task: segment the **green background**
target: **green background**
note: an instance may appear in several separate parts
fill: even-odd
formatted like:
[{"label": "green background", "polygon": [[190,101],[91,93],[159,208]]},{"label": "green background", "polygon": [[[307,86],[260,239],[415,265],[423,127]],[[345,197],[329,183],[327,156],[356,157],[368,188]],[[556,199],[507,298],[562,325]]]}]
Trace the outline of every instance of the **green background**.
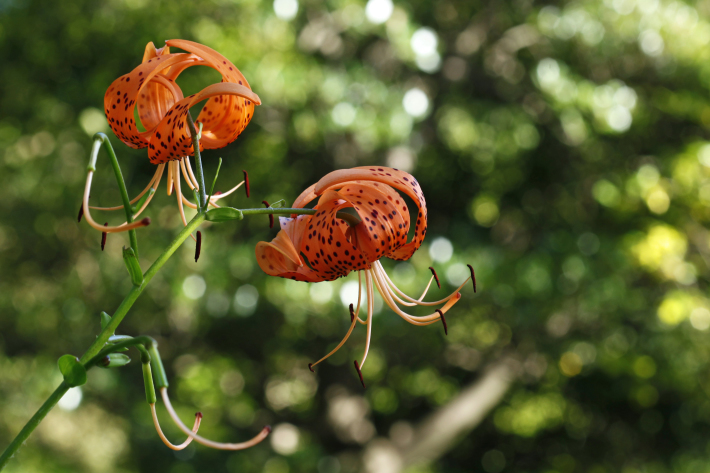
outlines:
[{"label": "green background", "polygon": [[[215,174],[217,157],[225,159],[218,185],[223,191],[240,181],[243,168],[251,173],[251,200],[239,191],[225,200],[236,208],[259,207],[262,199],[291,201],[305,188],[333,169],[374,163],[412,170],[430,205],[427,241],[408,263],[383,262],[395,281],[412,295],[423,289],[433,263],[445,286],[432,295],[448,294],[467,276],[466,262],[476,266],[479,294],[466,285],[461,301],[447,314],[448,338],[440,325],[411,327],[385,307],[374,318],[372,349],[363,373],[369,388],[363,391],[351,362],[362,355],[365,331],[359,327],[347,345],[313,374],[306,367],[329,351],[345,332],[350,318],[341,298],[342,286],[358,277],[312,285],[266,277],[254,262],[254,244],[275,237],[266,217],[203,227],[202,258],[195,264],[189,240],[150,285],[120,328],[122,334],[156,336],[170,377],[173,402],[185,420],[201,409],[204,435],[224,441],[245,441],[269,423],[276,428],[270,439],[249,451],[230,453],[194,446],[175,454],[162,445],[152,427],[137,358],[124,369],[91,371],[78,407],[67,402],[53,411],[8,466],[8,472],[397,472],[671,472],[701,472],[710,469],[709,329],[710,223],[710,111],[710,2],[651,0],[560,2],[451,0],[396,2],[386,23],[370,22],[364,1],[302,1],[293,19],[278,18],[272,1],[0,0],[0,449],[6,445],[61,379],[55,360],[65,353],[80,355],[99,331],[99,311],[112,312],[131,286],[120,255],[127,235],[111,235],[102,254],[99,233],[76,221],[93,132],[108,130],[133,196],[144,187],[154,171],[144,150],[129,150],[109,132],[102,114],[103,94],[111,82],[140,63],[145,44],[173,38],[195,39],[221,52],[240,68],[263,101],[243,135],[226,149],[204,152],[207,181]],[[166,196],[164,180],[147,212],[154,224],[137,232],[144,269],[181,228],[174,197]],[[115,206],[121,200],[105,156],[101,154],[91,202]],[[190,68],[179,80],[186,96],[219,79],[213,70]],[[183,438],[159,407],[167,436],[179,442]],[[428,97],[426,112],[416,109],[415,88]],[[121,223],[121,212],[97,218]]]}]

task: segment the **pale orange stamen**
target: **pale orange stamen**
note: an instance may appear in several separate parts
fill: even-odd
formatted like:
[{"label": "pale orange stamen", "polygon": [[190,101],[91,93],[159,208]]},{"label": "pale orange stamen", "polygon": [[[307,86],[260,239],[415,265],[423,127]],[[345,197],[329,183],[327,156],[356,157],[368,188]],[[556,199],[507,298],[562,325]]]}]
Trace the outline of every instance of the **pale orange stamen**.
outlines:
[{"label": "pale orange stamen", "polygon": [[246,449],[258,444],[266,438],[271,431],[271,426],[264,427],[256,436],[246,442],[238,443],[226,443],[216,442],[205,438],[199,435],[187,428],[177,415],[171,404],[169,397],[167,393],[167,388],[164,387],[160,389],[161,395],[169,414],[180,430],[194,440],[199,443],[208,447],[223,450],[229,450],[233,451]]},{"label": "pale orange stamen", "polygon": [[[155,404],[151,402],[150,406],[154,425],[158,434],[160,438],[167,447],[173,450],[179,451],[185,448],[193,441],[193,437],[189,437],[182,443],[178,445],[172,444],[165,436],[160,426],[157,415]],[[202,419],[202,414],[198,412],[195,417],[194,425],[191,431],[194,433],[197,433]]]}]

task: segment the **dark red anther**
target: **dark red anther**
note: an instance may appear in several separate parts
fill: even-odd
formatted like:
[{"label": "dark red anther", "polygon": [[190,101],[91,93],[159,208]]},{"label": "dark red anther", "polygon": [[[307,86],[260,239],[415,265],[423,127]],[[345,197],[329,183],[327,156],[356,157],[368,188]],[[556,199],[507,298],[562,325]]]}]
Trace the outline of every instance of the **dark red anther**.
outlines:
[{"label": "dark red anther", "polygon": [[201,231],[197,231],[196,236],[195,260],[195,262],[197,262],[199,258],[201,251],[201,241],[202,243]]},{"label": "dark red anther", "polygon": [[251,197],[250,196],[250,187],[248,173],[246,170],[243,170],[244,177],[245,183],[245,189],[247,198]]},{"label": "dark red anther", "polygon": [[444,312],[439,309],[436,309],[436,312],[438,312],[440,316],[440,318],[444,326],[445,331],[445,335],[448,335],[448,330],[446,320],[444,316]]},{"label": "dark red anther", "polygon": [[212,195],[214,196],[218,196],[222,194],[222,192],[221,191],[217,191]]},{"label": "dark red anther", "polygon": [[83,203],[82,204],[80,207],[78,215],[78,220],[76,220],[80,223],[84,214]]},{"label": "dark red anther", "polygon": [[263,430],[264,430],[268,433],[271,433],[272,431],[272,427],[270,425],[266,425]]},{"label": "dark red anther", "polygon": [[354,308],[352,302],[349,306],[349,308],[351,319],[351,324],[354,321],[355,317]]},{"label": "dark red anther", "polygon": [[434,268],[433,267],[429,267],[429,268],[432,273],[434,277],[436,282],[439,289],[441,288],[440,282],[437,274]]},{"label": "dark red anther", "polygon": [[361,382],[363,386],[363,388],[366,388],[361,370],[357,360],[354,360],[354,365],[356,369],[359,376]]},{"label": "dark red anther", "polygon": [[471,277],[473,284],[474,293],[476,293],[477,288],[476,287],[476,280],[474,271],[473,267],[469,264],[467,265],[470,270],[471,276]]},{"label": "dark red anther", "polygon": [[312,367],[313,365],[313,363],[309,363],[308,366],[308,367],[311,372],[315,372]]},{"label": "dark red anther", "polygon": [[[102,232],[101,246],[101,250],[104,251],[105,246],[107,237],[107,232]],[[107,221],[104,225],[105,227],[109,225],[108,224]]]},{"label": "dark red anther", "polygon": [[[273,228],[274,224],[274,219],[273,214],[269,214],[270,229],[271,228]],[[270,205],[267,201],[263,200],[262,202],[268,209],[270,206]]]},{"label": "dark red anther", "polygon": [[151,219],[148,217],[146,217],[141,220],[141,224],[144,226],[147,226],[151,224]]},{"label": "dark red anther", "polygon": [[203,415],[201,412],[197,412],[195,415],[196,418],[202,419]]}]

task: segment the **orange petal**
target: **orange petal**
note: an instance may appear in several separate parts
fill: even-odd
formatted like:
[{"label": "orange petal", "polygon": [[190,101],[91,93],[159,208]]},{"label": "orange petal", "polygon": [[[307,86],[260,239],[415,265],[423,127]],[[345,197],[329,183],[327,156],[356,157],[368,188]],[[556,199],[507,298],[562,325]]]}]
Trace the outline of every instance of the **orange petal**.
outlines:
[{"label": "orange petal", "polygon": [[[409,259],[419,247],[423,241],[427,230],[427,211],[425,198],[418,183],[414,177],[408,173],[393,168],[369,166],[331,172],[325,176],[316,184],[313,192],[318,196],[328,189],[339,188],[347,182],[360,180],[380,182],[393,187],[403,192],[418,204],[419,212],[412,241],[399,248],[390,255],[393,259],[404,260]],[[404,201],[396,208],[398,212],[408,213],[408,207]]]},{"label": "orange petal", "polygon": [[370,269],[370,262],[358,248],[347,223],[336,217],[336,213],[343,208],[352,206],[351,204],[335,191],[327,191],[319,200],[316,213],[313,217],[307,229],[300,249],[308,259],[310,266],[327,280],[331,280],[347,275],[351,270]]},{"label": "orange petal", "polygon": [[[133,148],[142,148],[148,146],[149,142],[148,137],[138,132],[134,118],[134,110],[138,96],[148,83],[161,71],[188,58],[191,55],[183,54],[173,54],[165,56],[159,56],[140,65],[128,74],[122,76],[113,82],[106,92],[104,99],[104,105],[106,116],[113,131],[124,143]],[[174,92],[180,89],[173,89]]]},{"label": "orange petal", "polygon": [[[149,158],[153,164],[163,163],[171,160],[178,159],[183,156],[194,154],[191,137],[186,122],[186,117],[190,107],[205,99],[216,96],[234,95],[256,103],[260,103],[259,97],[246,87],[237,84],[223,83],[210,85],[197,94],[183,99],[176,103],[165,115],[150,138],[149,151]],[[205,137],[203,128],[203,137],[200,141],[200,149],[204,149]]]},{"label": "orange petal", "polygon": [[407,243],[407,235],[409,230],[410,218],[409,214],[398,210],[404,201],[402,197],[390,186],[375,182],[358,181],[360,183],[348,182],[340,189],[339,194],[350,201],[362,220],[362,223],[354,227],[358,237],[358,246],[367,255],[367,259],[374,262],[385,256],[389,256]]},{"label": "orange petal", "polygon": [[234,64],[218,52],[204,45],[190,41],[177,39],[166,41],[166,45],[179,48],[194,54],[200,57],[219,72],[227,81],[243,85],[248,88],[250,87],[246,79]]},{"label": "orange petal", "polygon": [[[289,222],[282,222],[282,228],[272,242],[259,242],[256,246],[256,255],[257,261],[262,270],[269,275],[310,282],[318,282],[326,280],[302,262],[300,255],[289,235],[293,233],[303,236],[303,226],[307,224],[312,216],[302,216],[307,218],[297,221],[291,218]],[[292,232],[295,228],[296,232]]]}]

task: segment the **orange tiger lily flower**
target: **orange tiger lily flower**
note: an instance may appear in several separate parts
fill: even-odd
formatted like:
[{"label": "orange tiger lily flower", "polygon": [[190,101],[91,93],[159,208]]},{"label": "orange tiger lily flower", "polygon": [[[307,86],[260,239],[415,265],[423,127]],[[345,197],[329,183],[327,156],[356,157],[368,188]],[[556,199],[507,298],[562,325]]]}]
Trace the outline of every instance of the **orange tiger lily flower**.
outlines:
[{"label": "orange tiger lily flower", "polygon": [[[252,91],[246,79],[234,64],[217,52],[206,46],[186,40],[168,40],[164,48],[156,49],[152,42],[146,45],[142,63],[131,72],[116,79],[107,90],[104,100],[104,109],[109,125],[118,138],[131,148],[147,148],[150,161],[157,166],[156,172],[144,190],[130,202],[134,204],[151,189],[156,190],[167,165],[168,195],[175,189],[182,222],[187,225],[183,204],[195,210],[196,206],[182,195],[180,176],[181,172],[191,190],[199,187],[189,160],[194,153],[191,137],[186,120],[189,108],[207,99],[195,122],[202,127],[199,150],[221,148],[236,140],[251,120],[255,105],[261,105],[259,97]],[[196,94],[185,97],[175,81],[184,70],[193,66],[208,66],[222,74],[222,82],[208,86]],[[95,207],[87,205],[93,172],[89,171],[83,205],[83,212],[91,226],[105,233],[126,231],[141,226],[140,222],[107,227],[98,224],[91,217],[89,210],[118,210],[124,207]],[[241,186],[243,182],[229,191],[211,197],[209,204],[218,208],[217,201],[229,195]],[[140,215],[153,198],[151,193],[134,216]],[[170,47],[182,48],[188,53],[170,53]],[[134,113],[145,130],[140,132]]]},{"label": "orange tiger lily flower", "polygon": [[[300,209],[318,197],[315,214],[280,219],[281,230],[271,242],[259,242],[256,247],[257,261],[263,271],[270,275],[310,282],[330,281],[346,275],[352,271],[359,271],[360,288],[364,272],[367,295],[367,317],[365,322],[359,318],[361,299],[359,295],[356,309],[351,305],[351,325],[346,335],[337,347],[317,362],[309,365],[309,369],[325,360],[343,346],[354,329],[356,320],[367,326],[366,346],[362,362],[353,362],[363,384],[361,369],[367,357],[371,336],[374,287],[378,290],[386,304],[406,321],[414,325],[428,325],[441,320],[447,330],[444,314],[461,298],[459,291],[470,280],[476,278],[471,267],[471,276],[455,292],[440,300],[428,303],[423,300],[436,275],[432,276],[422,295],[416,299],[407,295],[392,282],[379,260],[383,257],[399,260],[408,260],[422,243],[427,232],[427,216],[426,201],[417,181],[412,175],[396,169],[381,167],[361,167],[332,172],[307,189],[297,198],[292,207]],[[419,209],[412,240],[407,242],[410,225],[410,216],[407,204],[397,190],[413,200]],[[402,311],[400,305],[408,307],[421,306],[441,306],[430,315],[415,316]],[[353,209],[362,220],[359,224],[351,226],[335,214],[345,209]]]}]

